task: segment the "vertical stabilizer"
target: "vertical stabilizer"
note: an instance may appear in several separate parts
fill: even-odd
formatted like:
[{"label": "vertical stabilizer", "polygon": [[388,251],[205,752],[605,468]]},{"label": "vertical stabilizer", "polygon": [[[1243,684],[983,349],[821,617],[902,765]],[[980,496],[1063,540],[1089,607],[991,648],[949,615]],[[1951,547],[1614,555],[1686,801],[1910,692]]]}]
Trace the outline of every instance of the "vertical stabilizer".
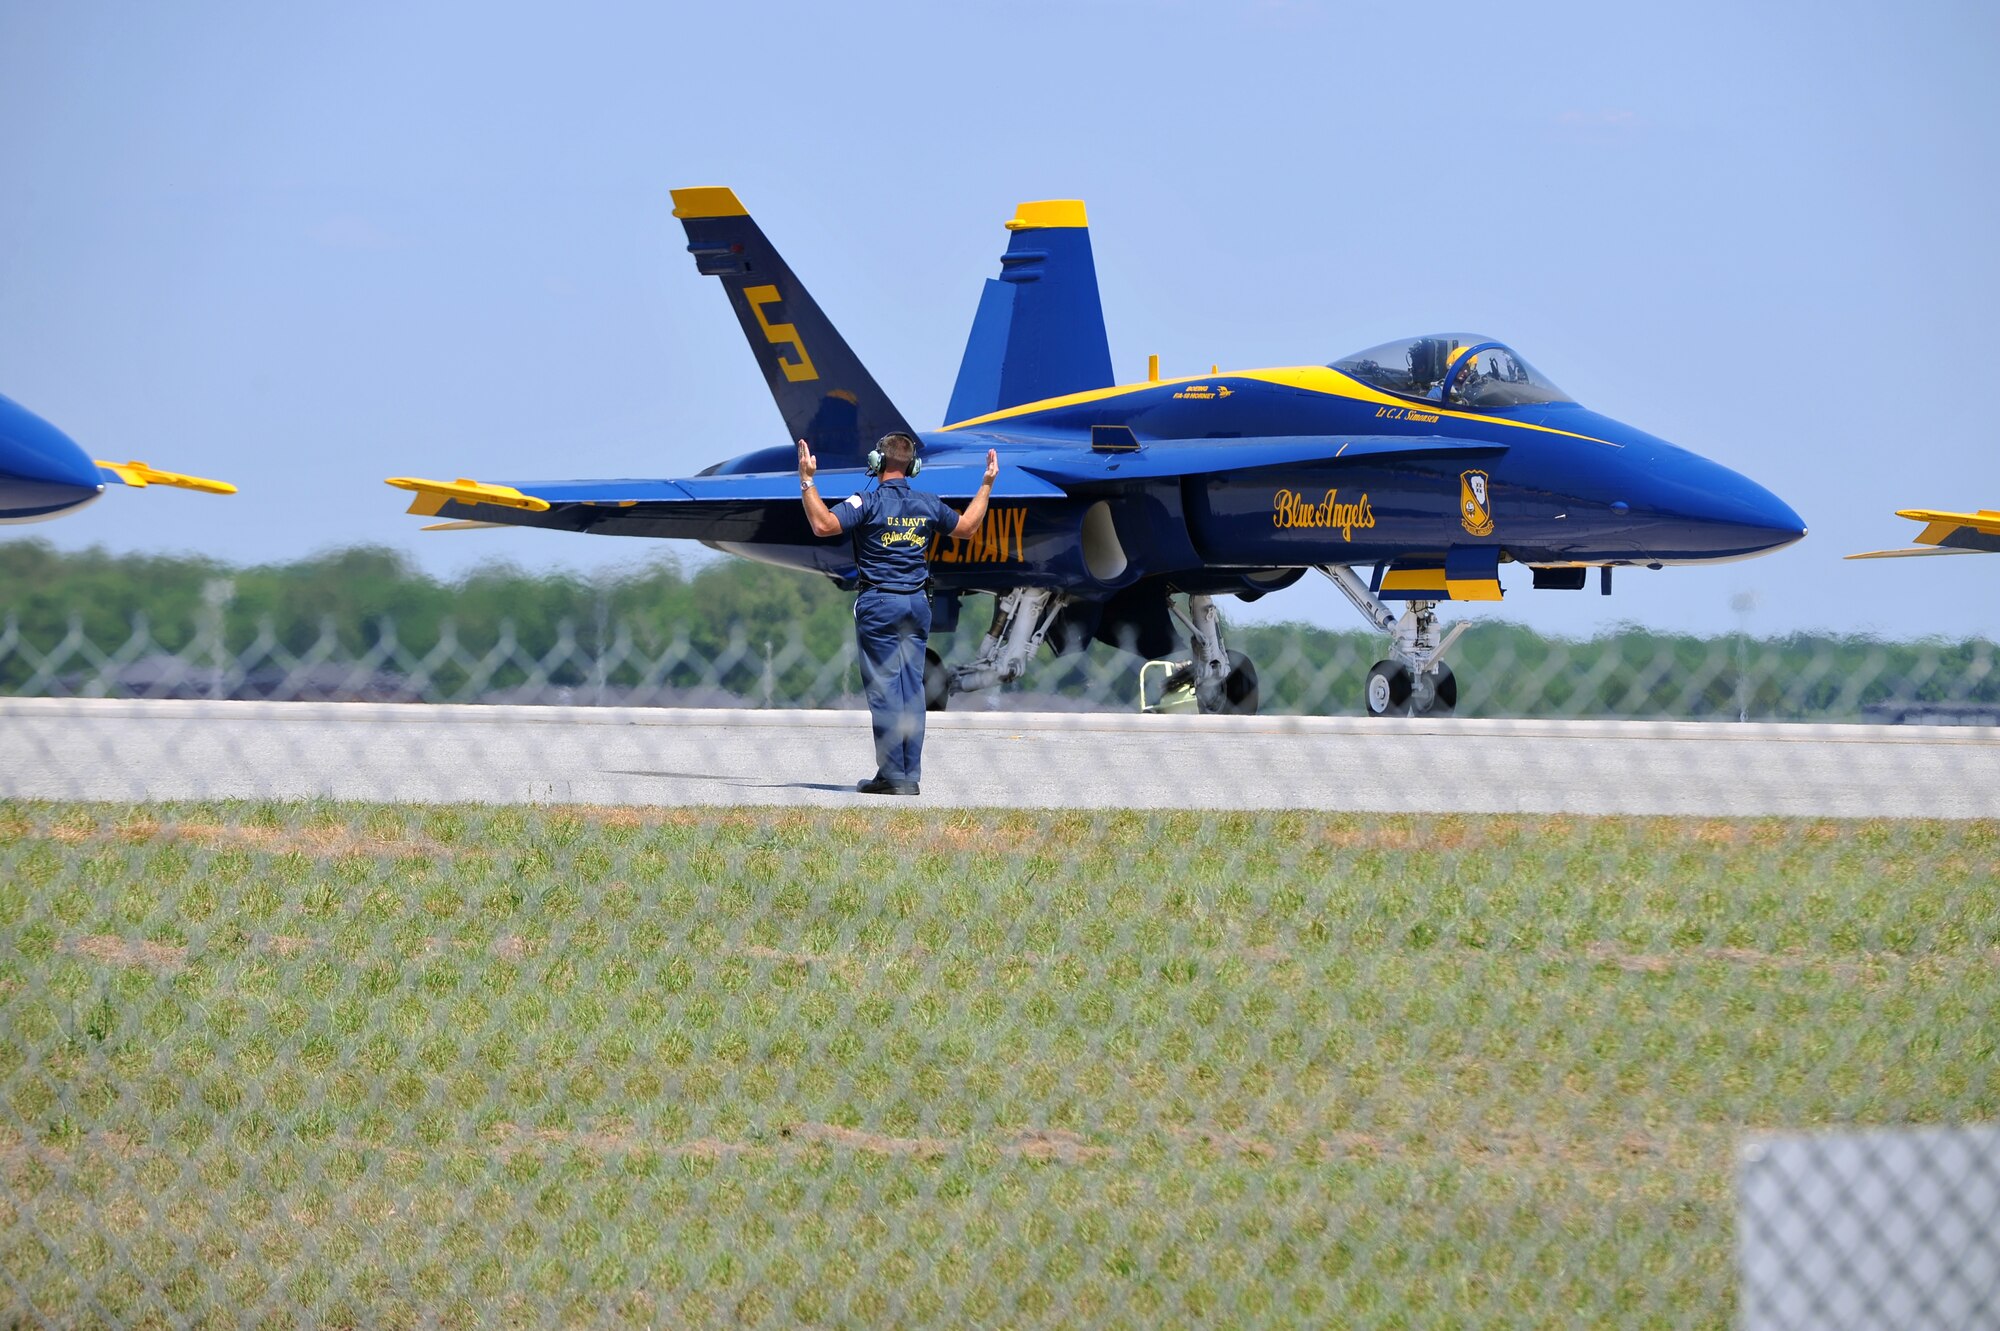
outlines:
[{"label": "vertical stabilizer", "polygon": [[909,425],[729,189],[708,187],[673,190],[674,215],[682,221],[699,272],[719,278],[783,417],[789,438],[807,438],[827,465],[859,465],[879,436],[894,431],[910,432]]},{"label": "vertical stabilizer", "polygon": [[946,416],[949,423],[1047,398],[1111,386],[1114,382],[1083,201],[1078,200],[1022,202],[1006,225],[1011,234],[999,278],[986,281]]}]

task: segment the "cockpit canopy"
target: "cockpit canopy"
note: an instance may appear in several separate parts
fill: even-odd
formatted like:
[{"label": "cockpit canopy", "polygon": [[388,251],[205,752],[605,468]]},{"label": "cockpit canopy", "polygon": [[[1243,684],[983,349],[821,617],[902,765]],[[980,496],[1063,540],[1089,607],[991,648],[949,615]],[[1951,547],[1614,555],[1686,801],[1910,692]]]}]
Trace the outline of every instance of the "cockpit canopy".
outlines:
[{"label": "cockpit canopy", "polygon": [[1405,339],[1375,347],[1332,363],[1332,367],[1371,387],[1406,397],[1478,409],[1572,401],[1562,391],[1503,343],[1474,334],[1442,334]]}]

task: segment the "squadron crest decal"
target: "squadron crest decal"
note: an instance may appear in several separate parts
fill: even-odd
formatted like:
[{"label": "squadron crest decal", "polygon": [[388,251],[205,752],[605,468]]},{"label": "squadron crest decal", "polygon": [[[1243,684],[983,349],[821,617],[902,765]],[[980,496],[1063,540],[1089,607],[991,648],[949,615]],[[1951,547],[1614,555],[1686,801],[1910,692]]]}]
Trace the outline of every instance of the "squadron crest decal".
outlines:
[{"label": "squadron crest decal", "polygon": [[1494,529],[1494,521],[1490,507],[1489,476],[1484,470],[1470,470],[1461,473],[1461,521],[1465,531],[1474,536],[1488,536]]}]

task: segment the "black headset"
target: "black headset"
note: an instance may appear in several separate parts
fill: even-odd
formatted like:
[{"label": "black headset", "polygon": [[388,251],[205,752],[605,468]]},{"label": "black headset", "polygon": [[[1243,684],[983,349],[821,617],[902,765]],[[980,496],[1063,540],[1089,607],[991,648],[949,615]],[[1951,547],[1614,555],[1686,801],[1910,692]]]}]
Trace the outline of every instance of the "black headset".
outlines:
[{"label": "black headset", "polygon": [[872,477],[879,477],[885,464],[884,448],[891,440],[900,439],[907,441],[910,448],[910,460],[905,474],[914,478],[919,472],[923,464],[921,458],[917,456],[918,442],[912,435],[898,431],[884,435],[866,457],[867,474]]}]

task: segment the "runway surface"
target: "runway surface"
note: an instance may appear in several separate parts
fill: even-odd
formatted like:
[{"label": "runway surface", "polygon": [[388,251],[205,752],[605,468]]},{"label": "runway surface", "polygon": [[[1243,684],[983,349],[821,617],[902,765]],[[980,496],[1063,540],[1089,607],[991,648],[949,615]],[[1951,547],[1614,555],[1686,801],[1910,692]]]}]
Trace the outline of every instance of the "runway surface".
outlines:
[{"label": "runway surface", "polygon": [[1301,809],[1408,812],[2000,817],[2000,728],[1569,721],[1387,721],[1352,718],[952,712],[932,716],[921,797],[908,801],[856,795],[851,784],[874,769],[865,712],[33,699],[0,699],[0,797],[108,800],[326,797],[367,801],[906,807]]}]

